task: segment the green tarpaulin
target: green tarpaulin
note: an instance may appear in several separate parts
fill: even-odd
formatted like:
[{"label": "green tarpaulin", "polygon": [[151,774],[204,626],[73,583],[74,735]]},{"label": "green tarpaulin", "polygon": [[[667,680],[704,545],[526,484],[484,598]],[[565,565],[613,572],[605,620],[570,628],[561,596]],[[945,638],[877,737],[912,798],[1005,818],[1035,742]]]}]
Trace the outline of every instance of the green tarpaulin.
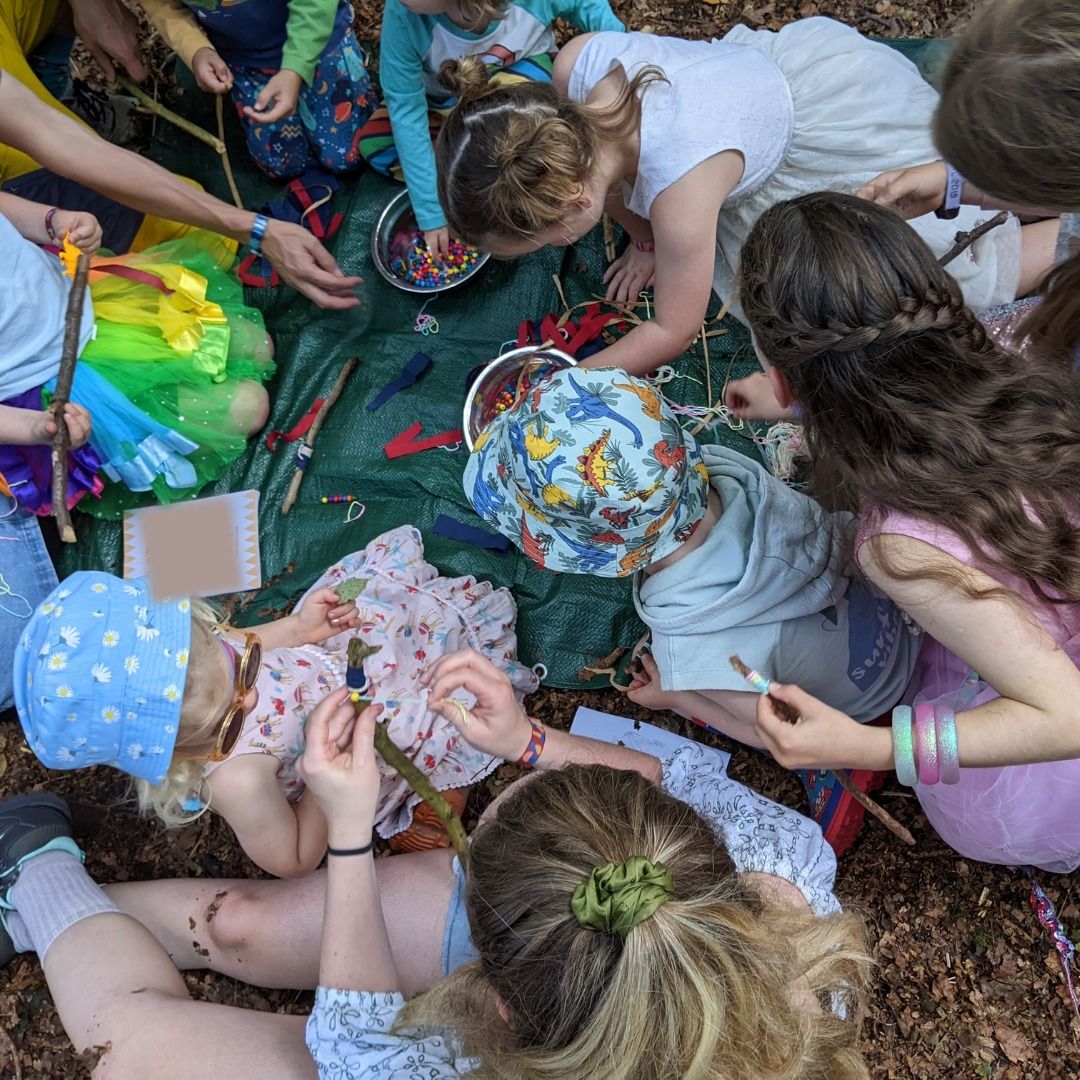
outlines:
[{"label": "green tarpaulin", "polygon": [[[512,262],[491,261],[475,280],[429,304],[440,332],[426,337],[413,330],[423,299],[398,290],[378,277],[370,259],[370,235],[376,216],[398,186],[367,172],[344,186],[333,201],[346,220],[329,245],[345,273],[363,275],[362,306],[344,314],[323,311],[288,288],[248,292],[249,301],[262,309],[275,342],[278,373],[270,387],[273,406],[269,429],[292,429],[317,397],[327,393],[348,357],[361,361],[322,429],[297,504],[286,518],[279,510],[294,469],[294,449],[286,446],[271,454],[260,437],[207,494],[255,488],[261,492],[260,528],[264,589],[244,599],[236,621],[244,625],[278,616],[330,564],[389,528],[409,522],[422,531],[428,559],[448,576],[471,574],[511,588],[518,603],[520,658],[547,666],[549,686],[580,686],[579,670],[619,645],[632,643],[644,632],[633,611],[629,582],[537,571],[516,549],[502,556],[437,535],[430,529],[439,513],[479,526],[460,485],[467,452],[435,449],[390,462],[383,446],[418,419],[428,434],[460,427],[468,373],[517,336],[519,322],[563,310],[554,278],[558,277],[569,305],[592,298],[600,286],[604,263],[599,229],[569,249],[548,249]],[[210,149],[159,121],[151,155],[171,169],[196,179],[225,200],[230,199],[220,161]],[[120,525],[77,515],[79,544],[67,551],[65,569],[101,568],[120,573]],[[707,339],[714,403],[727,379],[756,370],[746,331],[729,318],[722,334]],[[249,165],[236,119],[230,116],[229,139],[232,160],[246,205],[256,207],[280,190]],[[672,401],[706,404],[705,360],[700,342],[675,365],[679,376],[664,388]],[[428,353],[435,363],[421,380],[374,413],[364,407],[417,350]],[[189,87],[177,108],[208,130],[216,127],[211,99]],[[720,421],[699,437],[758,455],[754,442]],[[359,521],[345,523],[345,506],[320,504],[320,495],[354,493],[367,507]],[[918,59],[938,63],[919,43],[900,43]]]}]

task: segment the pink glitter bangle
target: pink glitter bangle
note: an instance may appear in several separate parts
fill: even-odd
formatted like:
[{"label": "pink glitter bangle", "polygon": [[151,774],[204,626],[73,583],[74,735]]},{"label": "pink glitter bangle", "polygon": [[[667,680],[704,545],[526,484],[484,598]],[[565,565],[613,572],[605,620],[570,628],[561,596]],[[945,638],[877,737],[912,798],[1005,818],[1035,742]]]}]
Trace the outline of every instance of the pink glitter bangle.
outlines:
[{"label": "pink glitter bangle", "polygon": [[955,784],[959,782],[960,776],[956,722],[953,710],[943,705],[936,705],[934,709],[936,732],[936,740],[941,782],[945,784]]},{"label": "pink glitter bangle", "polygon": [[915,706],[915,741],[919,783],[925,785],[933,785],[939,783],[940,775],[934,707],[926,702]]}]

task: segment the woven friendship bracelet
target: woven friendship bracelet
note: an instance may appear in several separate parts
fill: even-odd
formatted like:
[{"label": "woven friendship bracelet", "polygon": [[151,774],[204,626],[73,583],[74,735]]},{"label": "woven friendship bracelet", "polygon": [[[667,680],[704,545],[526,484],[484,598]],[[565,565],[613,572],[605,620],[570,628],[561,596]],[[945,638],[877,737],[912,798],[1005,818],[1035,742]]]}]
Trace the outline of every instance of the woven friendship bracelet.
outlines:
[{"label": "woven friendship bracelet", "polygon": [[532,735],[524,752],[518,761],[519,765],[530,768],[535,767],[544,749],[546,738],[546,731],[543,725],[534,720],[530,720],[532,731]]}]

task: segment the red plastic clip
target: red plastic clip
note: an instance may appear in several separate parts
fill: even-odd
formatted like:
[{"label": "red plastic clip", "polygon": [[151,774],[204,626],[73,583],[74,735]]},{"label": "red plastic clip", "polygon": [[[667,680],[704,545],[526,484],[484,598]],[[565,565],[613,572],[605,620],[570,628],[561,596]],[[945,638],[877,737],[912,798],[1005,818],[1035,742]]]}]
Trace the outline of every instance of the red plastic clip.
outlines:
[{"label": "red plastic clip", "polygon": [[416,422],[384,445],[387,459],[393,459],[417,453],[432,448],[460,444],[464,438],[462,430],[456,429],[447,431],[421,439],[415,438],[422,433],[423,427],[421,422]]}]

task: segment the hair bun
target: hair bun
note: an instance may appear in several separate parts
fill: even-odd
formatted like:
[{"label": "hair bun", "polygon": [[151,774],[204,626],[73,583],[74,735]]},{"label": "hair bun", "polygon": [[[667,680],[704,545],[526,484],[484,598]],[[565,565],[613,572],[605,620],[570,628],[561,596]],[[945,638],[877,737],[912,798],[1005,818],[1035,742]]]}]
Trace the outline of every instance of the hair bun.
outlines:
[{"label": "hair bun", "polygon": [[466,56],[456,59],[446,59],[440,66],[437,79],[463,102],[476,100],[492,90],[486,66],[478,56]]}]

